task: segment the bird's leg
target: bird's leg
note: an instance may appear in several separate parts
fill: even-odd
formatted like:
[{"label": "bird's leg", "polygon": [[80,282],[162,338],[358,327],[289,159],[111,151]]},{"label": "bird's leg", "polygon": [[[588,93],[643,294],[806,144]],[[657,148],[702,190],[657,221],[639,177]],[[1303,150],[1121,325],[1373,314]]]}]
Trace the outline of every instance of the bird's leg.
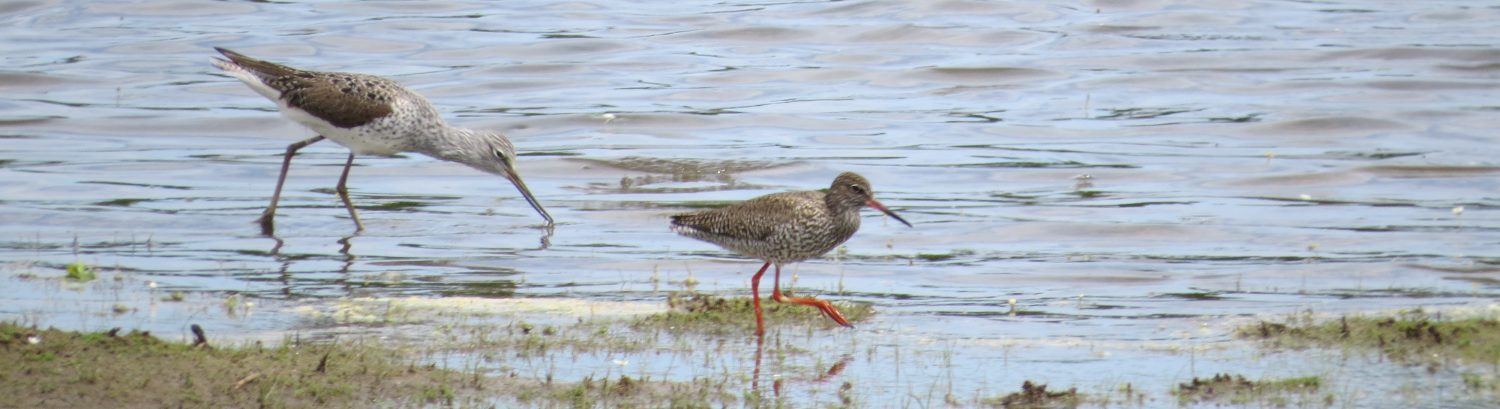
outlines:
[{"label": "bird's leg", "polygon": [[784,303],[788,302],[815,307],[819,309],[823,314],[840,325],[852,328],[853,326],[829,301],[818,300],[810,297],[804,298],[789,297],[782,295],[779,289],[779,283],[780,265],[777,265],[774,281],[772,299],[778,302]]},{"label": "bird's leg", "polygon": [[288,145],[285,154],[279,177],[270,204],[257,221],[261,226],[263,235],[272,236],[274,232],[274,217],[284,183],[288,173],[291,160],[297,151],[304,147],[323,140],[323,136],[319,135]]},{"label": "bird's leg", "polygon": [[759,392],[759,375],[761,371],[761,366],[764,347],[764,337],[757,337],[756,343],[757,347],[755,353],[755,364],[752,376],[752,391]]},{"label": "bird's leg", "polygon": [[336,187],[336,191],[338,195],[342,200],[356,226],[356,232],[364,231],[364,228],[355,208],[350,199],[346,185],[347,179],[351,169],[355,156],[354,152],[351,151],[349,155],[339,181]]},{"label": "bird's leg", "polygon": [[758,337],[763,336],[765,331],[760,298],[759,299],[758,287],[760,279],[771,263],[767,261],[751,279],[752,288],[753,304],[756,317],[757,328],[755,333]]}]

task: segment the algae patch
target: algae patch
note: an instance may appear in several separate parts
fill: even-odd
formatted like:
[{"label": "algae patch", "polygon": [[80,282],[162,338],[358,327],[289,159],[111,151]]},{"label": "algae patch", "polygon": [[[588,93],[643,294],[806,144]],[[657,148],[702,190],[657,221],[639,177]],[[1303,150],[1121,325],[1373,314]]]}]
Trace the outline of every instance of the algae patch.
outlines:
[{"label": "algae patch", "polygon": [[1295,404],[1299,406],[1308,406],[1312,404],[1332,405],[1334,398],[1332,394],[1319,396],[1315,395],[1321,386],[1321,378],[1314,376],[1254,381],[1250,381],[1241,375],[1233,375],[1222,373],[1209,378],[1193,378],[1190,382],[1179,385],[1173,393],[1177,396],[1180,404],[1203,403],[1212,402],[1222,404],[1244,405],[1254,403],[1279,407]]},{"label": "algae patch", "polygon": [[480,317],[506,315],[545,321],[573,321],[589,318],[609,318],[641,316],[662,312],[667,309],[654,303],[585,300],[558,298],[411,297],[345,298],[331,305],[299,307],[293,310],[314,323],[335,324],[405,324],[463,317]]},{"label": "algae patch", "polygon": [[1293,316],[1281,322],[1264,321],[1239,328],[1236,332],[1239,337],[1258,339],[1272,346],[1298,348],[1318,346],[1337,346],[1370,349],[1398,362],[1433,365],[1451,363],[1471,363],[1492,366],[1500,365],[1500,321],[1492,316],[1444,318],[1439,314],[1416,309],[1385,317],[1344,316],[1334,320],[1317,320],[1307,315]]},{"label": "algae patch", "polygon": [[[725,298],[699,293],[675,293],[668,296],[669,311],[642,317],[631,325],[637,329],[660,329],[675,332],[695,332],[721,334],[754,332],[755,326],[753,300],[749,298]],[[832,327],[837,326],[821,314],[817,309],[800,305],[779,303],[767,300],[761,303],[767,327],[794,325]],[[850,322],[860,322],[866,320],[874,314],[873,307],[867,304],[833,302]],[[791,295],[786,290],[783,294]]]},{"label": "algae patch", "polygon": [[0,395],[19,407],[310,407],[359,407],[389,405],[453,404],[454,394],[433,392],[473,389],[470,378],[452,371],[400,361],[393,350],[366,345],[286,345],[268,348],[257,344],[239,348],[218,348],[166,342],[140,331],[122,334],[118,331],[83,333],[51,329],[41,330],[0,322],[0,362],[11,362],[0,369]]},{"label": "algae patch", "polygon": [[93,266],[78,262],[67,264],[65,278],[69,280],[78,281],[91,281],[97,279],[97,271]]},{"label": "algae patch", "polygon": [[144,332],[121,333],[118,329],[87,333],[50,329],[42,330],[0,322],[0,363],[0,394],[8,405],[31,408],[70,407],[150,408],[167,407],[363,408],[386,407],[726,407],[739,401],[730,377],[700,377],[688,382],[657,381],[647,376],[586,377],[576,382],[555,382],[549,374],[545,379],[523,377],[514,372],[498,376],[478,367],[450,368],[424,362],[428,357],[420,345],[376,343],[364,340],[312,343],[289,339],[274,347],[257,342],[236,346],[166,342]]},{"label": "algae patch", "polygon": [[1083,396],[1079,394],[1075,388],[1070,388],[1065,391],[1048,391],[1046,384],[1037,384],[1028,380],[1023,383],[1021,391],[1011,393],[1002,397],[984,400],[982,403],[989,407],[1008,408],[1071,408],[1078,407],[1083,401]]}]

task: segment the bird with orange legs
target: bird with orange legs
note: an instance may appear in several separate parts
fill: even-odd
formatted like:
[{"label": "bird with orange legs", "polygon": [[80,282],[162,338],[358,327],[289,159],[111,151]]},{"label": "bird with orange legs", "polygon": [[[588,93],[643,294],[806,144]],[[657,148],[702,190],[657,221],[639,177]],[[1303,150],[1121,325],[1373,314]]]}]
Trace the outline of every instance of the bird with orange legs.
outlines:
[{"label": "bird with orange legs", "polygon": [[860,210],[865,207],[874,208],[910,227],[909,223],[876,200],[867,179],[853,172],[845,172],[837,176],[826,191],[799,191],[770,194],[720,208],[671,216],[671,228],[678,234],[711,243],[740,254],[760,259],[766,262],[751,279],[753,301],[756,318],[756,336],[764,336],[765,328],[759,293],[759,281],[769,267],[775,265],[772,300],[784,303],[794,303],[818,308],[828,318],[845,327],[853,327],[839,310],[827,301],[785,296],[779,291],[779,276],[783,265],[822,256],[851,238],[860,226]]}]

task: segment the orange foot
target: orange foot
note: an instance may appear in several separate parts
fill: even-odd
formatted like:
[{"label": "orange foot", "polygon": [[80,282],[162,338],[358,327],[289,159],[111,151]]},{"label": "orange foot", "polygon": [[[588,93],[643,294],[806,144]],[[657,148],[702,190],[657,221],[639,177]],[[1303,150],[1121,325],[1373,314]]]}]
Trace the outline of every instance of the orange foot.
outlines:
[{"label": "orange foot", "polygon": [[845,327],[853,328],[853,325],[830,303],[826,301],[809,298],[805,298],[787,297],[780,293],[778,289],[773,290],[772,299],[778,302],[787,303],[787,302],[810,306],[818,308],[828,318]]}]

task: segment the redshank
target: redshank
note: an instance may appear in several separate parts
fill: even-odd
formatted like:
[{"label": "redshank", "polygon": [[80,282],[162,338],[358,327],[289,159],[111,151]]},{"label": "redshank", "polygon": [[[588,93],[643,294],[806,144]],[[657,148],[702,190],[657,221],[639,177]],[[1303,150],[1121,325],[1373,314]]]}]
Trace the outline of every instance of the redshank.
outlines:
[{"label": "redshank", "polygon": [[679,234],[712,243],[740,254],[764,260],[764,264],[751,279],[753,302],[756,315],[756,336],[764,335],[765,331],[758,289],[759,281],[769,266],[776,265],[772,299],[778,302],[788,302],[815,307],[832,320],[843,326],[852,327],[848,320],[829,302],[810,298],[785,297],[779,290],[779,276],[782,265],[802,261],[823,255],[848,240],[860,227],[860,209],[866,206],[874,208],[910,227],[908,222],[875,200],[869,182],[857,173],[845,172],[836,177],[827,191],[799,191],[770,194],[721,208],[672,216],[672,230]]},{"label": "redshank", "polygon": [[401,152],[415,152],[446,161],[462,163],[476,169],[506,178],[517,188],[528,203],[552,226],[554,221],[529,190],[515,168],[516,158],[511,140],[498,132],[466,129],[449,125],[425,98],[393,81],[376,76],[352,73],[307,71],[256,59],[222,48],[214,48],[228,59],[214,58],[213,65],[245,83],[258,93],[275,102],[284,116],[313,130],[319,135],[288,145],[279,178],[269,205],[258,220],[265,235],[273,235],[275,213],[292,158],[299,149],[327,138],[351,150],[335,189],[359,232],[364,227],[349,197],[346,184],[355,154],[391,155]]}]

